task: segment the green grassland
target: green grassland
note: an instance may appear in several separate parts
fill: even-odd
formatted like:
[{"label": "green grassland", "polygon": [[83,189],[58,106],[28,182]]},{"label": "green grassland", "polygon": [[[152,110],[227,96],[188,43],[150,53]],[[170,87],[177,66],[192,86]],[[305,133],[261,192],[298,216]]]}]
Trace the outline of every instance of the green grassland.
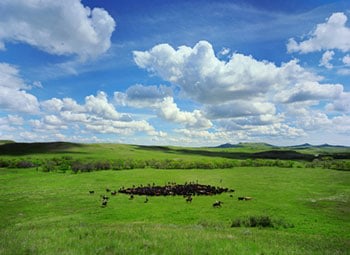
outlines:
[{"label": "green grassland", "polygon": [[12,142],[0,144],[0,167],[21,168],[37,166],[41,170],[49,172],[59,170],[63,171],[70,170],[85,172],[89,172],[94,170],[146,168],[169,169],[190,169],[194,168],[207,169],[229,168],[240,166],[268,166],[291,167],[320,167],[341,170],[350,170],[350,147],[328,146],[314,146],[280,147],[257,143],[239,144],[231,148],[191,148],[168,146],[148,146],[117,144],[80,144],[63,142],[47,143],[16,143]]},{"label": "green grassland", "polygon": [[[296,167],[287,168],[262,166],[258,167],[236,167],[224,169],[173,169],[169,170],[148,168],[125,170],[109,170],[75,174],[71,171],[56,171],[44,172],[37,168],[0,168],[0,254],[350,254],[350,172],[317,167],[311,168],[304,167],[303,162],[296,161]],[[262,149],[258,146],[222,149],[212,148],[150,147],[132,145],[104,144],[94,145],[65,144],[47,144],[13,150],[0,150],[0,158],[11,159],[19,158],[44,159],[56,157],[71,157],[78,160],[106,160],[131,158],[139,160],[154,159],[170,159],[179,158],[185,160],[204,161],[221,160],[243,160],[250,153],[263,152],[266,148]],[[105,195],[107,187],[113,190],[123,187],[152,184],[163,185],[169,182],[178,183],[193,182],[236,189],[234,193],[224,193],[213,196],[194,196],[192,203],[187,203],[182,196],[169,196],[149,197],[148,203],[144,203],[145,197],[137,196],[132,200],[125,194],[109,195],[110,199],[106,207],[101,207],[101,195]],[[269,227],[231,226],[238,220],[245,221],[250,218],[258,219],[260,217],[268,218],[273,224]],[[215,208],[211,205],[217,200],[223,201],[222,208]],[[254,199],[248,201],[238,201],[238,196],[249,196]],[[89,194],[89,190],[94,190],[96,194]]]},{"label": "green grassland", "polygon": [[176,157],[185,158],[197,156],[203,159],[209,156],[212,157],[237,158],[245,158],[248,154],[272,150],[285,151],[291,150],[308,155],[332,152],[333,153],[350,153],[349,147],[277,147],[261,143],[243,143],[231,148],[208,148],[200,147],[196,148],[169,146],[146,146],[138,145],[116,144],[81,144],[64,142],[44,143],[19,143],[3,141],[0,145],[0,156],[40,157],[44,158],[47,157],[67,155],[71,156],[88,158],[109,159],[130,157],[140,159],[147,159],[156,157],[165,158],[175,154]]}]

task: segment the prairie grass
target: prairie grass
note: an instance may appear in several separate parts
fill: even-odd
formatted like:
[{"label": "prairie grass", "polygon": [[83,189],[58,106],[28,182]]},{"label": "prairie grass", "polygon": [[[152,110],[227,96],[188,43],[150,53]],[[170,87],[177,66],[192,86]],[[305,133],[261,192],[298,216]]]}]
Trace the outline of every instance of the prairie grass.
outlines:
[{"label": "prairie grass", "polygon": [[[117,171],[103,171],[79,174],[53,172],[45,173],[31,169],[0,169],[0,254],[349,254],[350,246],[350,173],[323,169],[263,167],[240,167],[229,169],[205,170],[168,170],[140,169]],[[120,194],[110,197],[107,207],[102,208],[100,195],[105,195],[107,186],[112,190],[135,185],[156,183],[162,185],[170,181],[180,183],[195,181],[205,184],[236,189],[231,198],[227,193],[215,196],[196,196],[191,203],[186,203],[184,198],[179,196],[163,197],[149,197],[149,203],[144,203],[145,197],[137,196],[131,201],[127,195]],[[246,219],[262,215],[294,227],[253,228],[249,227],[231,228],[232,222],[236,219]],[[213,208],[212,204],[216,199],[224,202],[221,208]],[[254,199],[248,201],[238,201],[237,196],[250,196]],[[94,190],[96,194],[89,194],[89,190]]]}]

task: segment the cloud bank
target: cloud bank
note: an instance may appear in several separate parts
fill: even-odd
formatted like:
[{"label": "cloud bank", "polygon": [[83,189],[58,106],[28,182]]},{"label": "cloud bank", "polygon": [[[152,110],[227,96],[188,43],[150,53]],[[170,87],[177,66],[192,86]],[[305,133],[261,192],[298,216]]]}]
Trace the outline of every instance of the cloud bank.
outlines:
[{"label": "cloud bank", "polygon": [[[295,137],[306,135],[303,128],[328,126],[332,121],[328,115],[323,114],[323,122],[319,117],[311,124],[312,114],[317,114],[311,108],[315,106],[320,107],[327,111],[345,113],[349,111],[349,106],[345,102],[349,93],[344,91],[344,86],[340,84],[323,83],[323,77],[301,66],[296,58],[278,66],[274,63],[264,60],[258,60],[251,56],[235,53],[226,61],[217,58],[211,44],[206,41],[200,41],[193,47],[181,46],[176,49],[168,44],[159,44],[146,51],[134,51],[134,61],[140,68],[145,69],[152,75],[158,76],[180,89],[180,95],[184,96],[200,105],[201,115],[211,122],[216,129],[226,132],[238,130],[244,138],[243,132],[252,136],[267,135],[279,135],[285,137]],[[334,53],[330,51],[324,55],[323,64],[329,68]],[[303,122],[298,121],[299,117],[304,118]]]}]

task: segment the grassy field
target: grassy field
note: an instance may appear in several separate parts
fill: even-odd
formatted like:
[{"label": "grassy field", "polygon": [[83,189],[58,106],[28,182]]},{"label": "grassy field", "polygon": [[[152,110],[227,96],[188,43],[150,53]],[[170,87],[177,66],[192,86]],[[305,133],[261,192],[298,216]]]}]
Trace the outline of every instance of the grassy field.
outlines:
[{"label": "grassy field", "polygon": [[[139,169],[114,171],[110,170],[78,174],[53,172],[45,173],[32,168],[26,169],[0,169],[0,254],[333,254],[350,254],[350,172],[316,168],[238,167],[230,169],[200,170],[171,170]],[[136,185],[154,183],[161,186],[169,182],[184,183],[190,181],[236,189],[231,198],[228,192],[215,196],[195,196],[192,203],[186,203],[184,198],[179,196],[165,197],[150,197],[148,203],[144,203],[145,197],[137,196],[131,201],[127,195],[119,194],[111,197],[107,207],[102,208],[100,195],[106,194],[105,188],[115,189]],[[261,216],[267,217],[274,223],[274,227],[231,227],[232,223],[238,219],[242,220]],[[224,202],[221,208],[212,208],[214,200],[220,200]],[[250,201],[238,201],[237,196],[250,196],[254,198]],[[128,146],[117,152],[128,154],[133,148]],[[138,157],[154,157],[153,152],[142,153]],[[111,157],[113,153],[105,153],[100,155]],[[98,148],[89,155],[98,155]],[[94,190],[95,194],[89,194],[89,190]]]},{"label": "grassy field", "polygon": [[[290,149],[287,147],[276,147],[268,146],[264,144],[255,143],[242,144],[236,147],[230,148],[206,148],[202,147],[196,148],[168,146],[147,146],[120,144],[81,144],[61,142],[55,143],[0,143],[0,155],[4,157],[6,156],[23,157],[36,157],[41,158],[65,156],[70,156],[78,158],[118,159],[119,158],[148,159],[153,158],[169,158],[169,156],[175,156],[179,158],[200,158],[201,160],[214,157],[223,158],[246,158],[249,154],[271,150],[276,150],[285,151]],[[301,153],[310,154],[330,152],[343,152],[350,153],[349,148],[324,148],[313,147],[309,148],[293,148],[293,150]]]}]

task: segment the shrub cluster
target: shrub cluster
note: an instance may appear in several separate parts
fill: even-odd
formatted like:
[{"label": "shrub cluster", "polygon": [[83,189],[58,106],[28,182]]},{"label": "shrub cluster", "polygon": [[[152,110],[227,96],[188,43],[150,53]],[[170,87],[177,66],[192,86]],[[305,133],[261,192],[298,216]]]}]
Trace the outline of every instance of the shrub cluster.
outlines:
[{"label": "shrub cluster", "polygon": [[313,161],[306,164],[306,167],[313,168],[319,168],[330,169],[346,171],[350,171],[350,160],[344,160],[334,159],[331,157],[322,157],[324,158],[320,158],[313,160]]},{"label": "shrub cluster", "polygon": [[319,167],[342,170],[350,170],[350,160],[321,159],[323,160],[318,159],[311,162],[294,161],[290,160],[266,159],[225,159],[203,160],[171,159],[134,159],[130,158],[111,160],[85,159],[74,159],[70,156],[64,156],[47,159],[29,158],[0,158],[0,167],[9,168],[22,168],[37,167],[37,169],[45,172],[58,171],[64,172],[71,169],[74,173],[83,172],[88,172],[102,170],[110,170],[108,169],[118,170],[150,168],[157,169],[219,169],[239,167],[264,167],[262,166],[275,167],[291,168],[296,167]]},{"label": "shrub cluster", "polygon": [[28,168],[35,167],[36,165],[36,163],[29,159],[7,159],[9,160],[4,159],[0,159],[0,167],[5,168]]},{"label": "shrub cluster", "polygon": [[111,169],[111,165],[110,162],[106,161],[95,161],[97,162],[91,161],[93,162],[89,162],[73,161],[70,166],[72,171],[75,173],[79,172],[89,172],[97,170],[107,170]]},{"label": "shrub cluster", "polygon": [[281,219],[279,220],[272,220],[272,218],[268,216],[251,216],[244,219],[237,218],[232,221],[231,227],[248,227],[269,228],[276,228],[281,227],[286,228],[290,228],[294,227],[294,225],[286,222],[286,221]]}]

